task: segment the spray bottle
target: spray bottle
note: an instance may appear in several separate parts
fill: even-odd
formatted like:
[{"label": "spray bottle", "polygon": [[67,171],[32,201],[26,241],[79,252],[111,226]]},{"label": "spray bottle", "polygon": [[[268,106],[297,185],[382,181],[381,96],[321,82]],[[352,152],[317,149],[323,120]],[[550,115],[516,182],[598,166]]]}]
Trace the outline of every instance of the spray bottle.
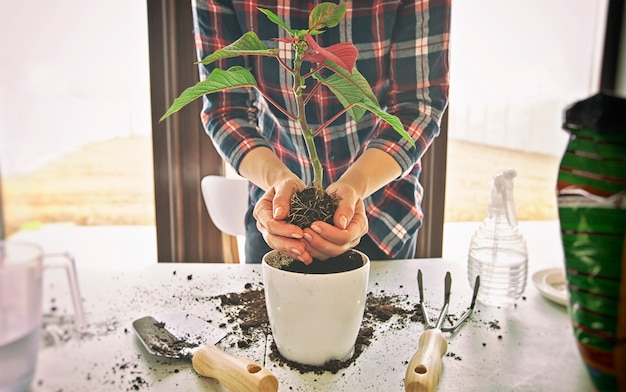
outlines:
[{"label": "spray bottle", "polygon": [[513,180],[517,174],[515,170],[509,169],[497,173],[491,180],[492,191],[488,207],[488,215],[479,226],[471,240],[468,257],[468,278],[470,285],[474,284],[476,275],[480,275],[480,289],[478,295],[478,301],[486,305],[505,307],[513,305],[526,288],[528,264],[527,249],[525,240],[519,232],[513,196]]}]

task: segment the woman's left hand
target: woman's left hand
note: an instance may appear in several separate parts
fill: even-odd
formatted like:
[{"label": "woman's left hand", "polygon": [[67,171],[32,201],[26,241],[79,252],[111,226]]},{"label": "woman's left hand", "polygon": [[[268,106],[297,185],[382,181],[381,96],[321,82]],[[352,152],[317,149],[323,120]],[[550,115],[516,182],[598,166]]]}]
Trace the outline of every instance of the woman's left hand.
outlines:
[{"label": "woman's left hand", "polygon": [[306,248],[310,255],[317,259],[323,260],[343,254],[348,250],[356,246],[360,241],[361,237],[367,233],[368,229],[368,224],[363,201],[357,194],[353,188],[345,183],[337,182],[330,185],[326,190],[329,194],[335,194],[338,199],[338,207],[334,215],[334,225],[319,221],[313,223],[310,228],[304,229],[304,243]]}]

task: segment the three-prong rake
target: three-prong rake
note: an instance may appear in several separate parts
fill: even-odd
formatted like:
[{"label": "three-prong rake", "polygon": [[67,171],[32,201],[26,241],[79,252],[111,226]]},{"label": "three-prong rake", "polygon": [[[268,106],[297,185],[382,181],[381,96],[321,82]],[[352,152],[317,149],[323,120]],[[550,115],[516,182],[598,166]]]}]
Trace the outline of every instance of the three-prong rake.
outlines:
[{"label": "three-prong rake", "polygon": [[443,326],[448,314],[451,290],[451,277],[450,272],[446,272],[444,288],[444,303],[435,324],[431,323],[425,306],[422,273],[419,269],[417,278],[420,300],[419,304],[425,324],[427,328],[420,337],[418,350],[409,362],[405,378],[405,391],[410,392],[428,392],[436,390],[441,376],[442,368],[442,359],[447,350],[447,340],[442,332],[455,332],[471,314],[476,304],[476,299],[480,284],[480,276],[476,277],[471,303],[469,308],[451,326]]}]

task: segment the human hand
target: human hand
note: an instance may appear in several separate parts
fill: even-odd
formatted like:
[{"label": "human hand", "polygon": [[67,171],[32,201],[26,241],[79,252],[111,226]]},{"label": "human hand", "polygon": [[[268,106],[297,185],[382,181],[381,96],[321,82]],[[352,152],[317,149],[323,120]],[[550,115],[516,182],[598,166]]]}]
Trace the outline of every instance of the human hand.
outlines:
[{"label": "human hand", "polygon": [[261,198],[256,204],[253,211],[253,215],[257,222],[257,228],[270,248],[277,250],[294,259],[302,261],[306,264],[310,264],[314,257],[307,251],[303,239],[304,233],[302,229],[296,225],[290,224],[285,221],[289,213],[290,207],[290,200],[293,194],[297,191],[305,188],[305,184],[296,177],[284,179],[272,186]]},{"label": "human hand", "polygon": [[337,256],[344,253],[355,246],[360,242],[360,238],[368,232],[368,224],[363,201],[357,194],[354,188],[343,182],[337,182],[330,185],[326,191],[330,194],[335,193],[338,199],[338,207],[334,215],[334,226],[321,221],[314,222],[310,228],[304,229],[303,234],[306,250],[312,257],[322,260]]}]

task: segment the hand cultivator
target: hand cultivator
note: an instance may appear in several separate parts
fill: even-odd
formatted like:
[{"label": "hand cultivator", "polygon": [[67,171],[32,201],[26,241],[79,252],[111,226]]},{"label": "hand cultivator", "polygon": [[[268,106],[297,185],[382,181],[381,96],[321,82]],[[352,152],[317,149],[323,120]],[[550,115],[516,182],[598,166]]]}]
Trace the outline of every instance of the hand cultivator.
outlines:
[{"label": "hand cultivator", "polygon": [[418,270],[417,278],[420,298],[420,307],[427,330],[419,338],[419,348],[410,361],[407,370],[405,378],[405,391],[410,392],[428,392],[436,390],[442,371],[442,359],[447,350],[447,341],[442,332],[453,332],[460,327],[473,311],[480,283],[480,277],[477,275],[470,306],[453,325],[444,328],[444,323],[448,315],[451,287],[451,277],[450,272],[446,272],[444,291],[444,304],[434,325],[430,322],[424,302],[424,294],[421,270]]}]

